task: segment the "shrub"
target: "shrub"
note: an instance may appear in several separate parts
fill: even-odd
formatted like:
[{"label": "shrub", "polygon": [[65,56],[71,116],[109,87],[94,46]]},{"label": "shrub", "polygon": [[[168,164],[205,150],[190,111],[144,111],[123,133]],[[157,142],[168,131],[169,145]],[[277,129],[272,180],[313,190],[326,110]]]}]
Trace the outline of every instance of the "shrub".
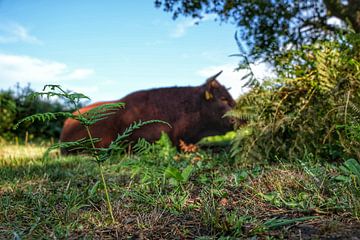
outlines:
[{"label": "shrub", "polygon": [[75,110],[67,101],[55,100],[48,101],[39,97],[35,97],[31,98],[29,97],[34,91],[29,85],[25,87],[21,87],[18,83],[14,90],[0,90],[0,138],[9,141],[13,140],[17,136],[24,139],[27,132],[31,133],[28,138],[32,139],[43,140],[52,138],[56,139],[59,137],[63,123],[64,118],[59,118],[54,121],[45,123],[36,122],[32,124],[27,124],[25,128],[14,129],[13,126],[21,119],[29,115],[38,113],[51,112],[73,111]]},{"label": "shrub", "polygon": [[258,160],[291,159],[302,158],[306,152],[310,152],[323,159],[334,160],[345,157],[355,157],[360,158],[359,147],[360,91],[360,38],[358,34],[344,36],[340,41],[325,41],[309,46],[303,46],[301,50],[285,52],[281,57],[276,59],[276,70],[279,77],[275,79],[265,81],[261,83],[252,77],[248,83],[252,88],[250,92],[239,98],[236,108],[227,114],[240,120],[247,119],[248,123],[246,129],[239,130],[233,144],[232,153],[240,159]]}]

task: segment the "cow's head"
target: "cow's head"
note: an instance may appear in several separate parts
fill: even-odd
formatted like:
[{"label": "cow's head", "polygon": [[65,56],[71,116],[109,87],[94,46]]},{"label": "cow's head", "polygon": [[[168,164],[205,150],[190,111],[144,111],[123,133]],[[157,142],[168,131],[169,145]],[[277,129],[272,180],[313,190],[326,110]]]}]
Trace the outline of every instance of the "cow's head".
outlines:
[{"label": "cow's head", "polygon": [[[226,128],[232,127],[232,119],[226,118],[223,117],[226,112],[230,110],[234,107],[236,103],[226,88],[215,79],[223,72],[221,70],[220,72],[208,78],[205,83],[202,87],[202,91],[204,102],[205,110],[210,122],[218,123]],[[230,130],[232,129],[227,129]]]}]

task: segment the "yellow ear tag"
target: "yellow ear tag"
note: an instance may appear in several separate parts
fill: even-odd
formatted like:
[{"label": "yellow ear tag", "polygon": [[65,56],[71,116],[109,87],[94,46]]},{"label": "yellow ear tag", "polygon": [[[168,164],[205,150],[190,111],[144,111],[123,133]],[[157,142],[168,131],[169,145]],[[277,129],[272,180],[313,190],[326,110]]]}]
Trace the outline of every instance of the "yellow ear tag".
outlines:
[{"label": "yellow ear tag", "polygon": [[210,92],[206,90],[205,93],[205,98],[206,100],[210,100],[214,97],[213,96]]}]

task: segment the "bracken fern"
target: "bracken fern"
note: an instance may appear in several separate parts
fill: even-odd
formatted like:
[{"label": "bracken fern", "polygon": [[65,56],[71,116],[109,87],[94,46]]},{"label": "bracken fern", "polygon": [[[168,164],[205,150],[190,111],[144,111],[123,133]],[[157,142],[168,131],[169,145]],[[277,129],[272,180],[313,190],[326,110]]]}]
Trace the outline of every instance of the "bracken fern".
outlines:
[{"label": "bracken fern", "polygon": [[[28,122],[40,121],[44,122],[53,120],[59,117],[71,118],[79,121],[82,126],[84,126],[88,134],[88,138],[83,138],[76,141],[68,142],[62,142],[56,143],[49,147],[45,153],[46,156],[50,151],[61,148],[81,151],[82,153],[89,154],[98,165],[105,192],[109,213],[113,223],[115,222],[107,186],[104,176],[103,171],[102,163],[116,154],[122,153],[126,149],[128,142],[125,140],[132,134],[134,130],[141,128],[142,126],[154,123],[161,123],[169,125],[168,123],[160,120],[152,120],[135,122],[128,127],[122,134],[118,134],[117,138],[113,141],[111,143],[108,148],[96,148],[94,145],[102,139],[97,138],[93,138],[89,127],[115,113],[120,108],[126,106],[123,102],[103,104],[85,112],[81,112],[79,108],[79,104],[82,99],[90,99],[90,98],[80,93],[70,93],[65,91],[58,85],[45,85],[42,92],[36,92],[32,94],[32,97],[44,96],[48,98],[53,97],[64,98],[72,103],[77,110],[73,113],[65,112],[60,112],[52,113],[52,112],[36,114],[26,117],[18,122],[15,126],[17,128],[21,123]],[[147,146],[144,142],[146,140],[142,140],[139,145],[135,145],[135,149],[142,149]]]},{"label": "bracken fern", "polygon": [[359,125],[355,121],[359,119],[360,91],[360,57],[359,53],[360,43],[358,35],[348,35],[338,42],[320,42],[311,46],[305,46],[299,50],[285,52],[281,59],[276,60],[284,65],[277,66],[278,78],[271,80],[265,81],[259,85],[255,85],[249,92],[239,98],[237,106],[227,114],[240,120],[247,120],[248,124],[246,133],[240,129],[238,135],[235,139],[232,150],[233,155],[242,160],[256,160],[293,159],[302,158],[305,152],[312,152],[317,156],[326,160],[359,156],[359,146],[354,139],[359,139]]}]

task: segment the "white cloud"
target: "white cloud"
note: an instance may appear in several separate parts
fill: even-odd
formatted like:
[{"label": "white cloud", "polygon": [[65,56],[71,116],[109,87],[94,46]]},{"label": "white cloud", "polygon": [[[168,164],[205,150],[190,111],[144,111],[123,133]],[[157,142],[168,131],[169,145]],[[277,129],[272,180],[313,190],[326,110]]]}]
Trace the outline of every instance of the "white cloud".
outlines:
[{"label": "white cloud", "polygon": [[29,30],[27,29],[23,26],[17,23],[8,23],[6,24],[1,24],[0,27],[0,43],[9,43],[22,42],[34,44],[41,44],[42,42],[37,38],[29,33]]},{"label": "white cloud", "polygon": [[205,15],[201,20],[191,19],[187,19],[183,20],[178,23],[177,24],[175,28],[171,33],[170,36],[174,38],[178,38],[183,37],[188,29],[193,27],[199,23],[215,19],[215,15],[213,14],[207,14],[209,15]]},{"label": "white cloud", "polygon": [[0,87],[3,87],[4,85],[11,86],[18,82],[21,84],[31,83],[60,83],[64,81],[75,80],[73,81],[85,79],[94,74],[94,70],[90,69],[81,68],[75,69],[70,69],[70,67],[63,63],[52,61],[44,60],[27,56],[12,55],[4,54],[0,54]]},{"label": "white cloud", "polygon": [[92,100],[94,99],[94,95],[99,93],[99,88],[96,86],[71,86],[71,89],[67,89],[71,91],[71,92],[75,92],[84,94],[90,98]]},{"label": "white cloud", "polygon": [[[232,64],[228,63],[228,64],[207,67],[199,70],[196,74],[200,76],[206,78],[210,77],[222,70],[222,74],[217,78],[221,84],[226,87],[231,88],[229,91],[233,98],[237,98],[238,97],[245,92],[249,90],[241,86],[245,83],[241,79],[247,72],[244,70],[237,71],[233,70],[237,67],[237,64]],[[261,79],[276,76],[272,72],[270,68],[267,64],[261,63],[263,64],[251,65],[251,66],[256,78]]]},{"label": "white cloud", "polygon": [[86,69],[81,68],[77,69],[76,69],[71,72],[67,75],[66,74],[65,78],[70,79],[75,79],[73,80],[79,79],[83,79],[88,77],[94,73],[94,70],[90,69]]},{"label": "white cloud", "polygon": [[185,35],[185,34],[187,30],[197,24],[197,20],[192,19],[188,19],[178,23],[175,28],[171,34],[171,37],[175,38],[179,38]]}]

